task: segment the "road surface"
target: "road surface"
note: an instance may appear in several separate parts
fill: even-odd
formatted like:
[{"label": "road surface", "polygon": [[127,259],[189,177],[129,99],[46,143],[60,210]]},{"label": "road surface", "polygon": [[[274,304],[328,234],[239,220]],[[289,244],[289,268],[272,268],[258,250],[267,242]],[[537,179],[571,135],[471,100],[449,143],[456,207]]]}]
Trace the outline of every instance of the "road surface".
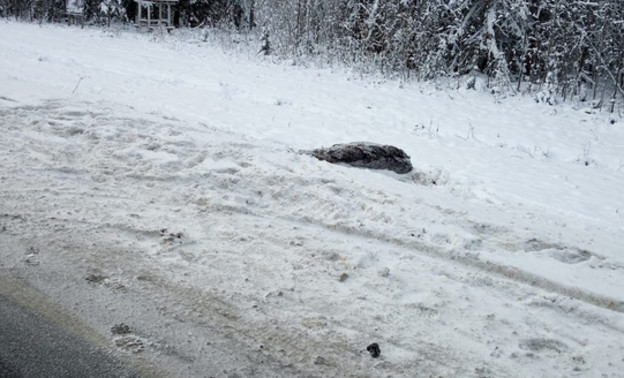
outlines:
[{"label": "road surface", "polygon": [[0,367],[0,377],[6,378],[19,377],[139,377],[137,370],[105,352],[100,348],[73,334],[63,326],[71,322],[55,322],[45,318],[51,314],[40,314],[18,303],[13,299],[5,295],[0,294]]}]

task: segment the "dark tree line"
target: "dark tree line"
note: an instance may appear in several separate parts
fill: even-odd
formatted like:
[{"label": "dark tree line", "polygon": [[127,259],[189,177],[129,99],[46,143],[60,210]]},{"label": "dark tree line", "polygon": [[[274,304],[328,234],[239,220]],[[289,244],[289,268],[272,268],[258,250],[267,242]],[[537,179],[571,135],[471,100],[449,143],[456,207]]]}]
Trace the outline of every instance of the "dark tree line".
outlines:
[{"label": "dark tree line", "polygon": [[[200,26],[212,27],[230,23],[239,28],[249,28],[255,24],[253,17],[254,0],[179,0],[174,9],[177,26]],[[44,22],[63,22],[66,15],[66,0],[0,0],[0,17],[14,17],[15,19]],[[132,22],[136,14],[137,3],[133,0],[83,0],[84,5],[83,14],[87,20],[96,23],[113,19],[118,22]]]},{"label": "dark tree line", "polygon": [[16,19],[45,22],[57,22],[64,18],[65,14],[65,0],[0,0],[0,16],[9,17],[9,16],[17,18]]},{"label": "dark tree line", "polygon": [[[528,91],[542,94],[542,100],[550,102],[571,97],[611,108],[624,94],[624,1],[616,0],[279,0],[180,0],[174,9],[178,26],[198,26],[211,27],[229,25],[230,29],[248,32],[256,26],[262,27],[262,36],[270,36],[271,52],[286,56],[303,58],[313,56],[339,60],[348,64],[367,61],[385,73],[429,79],[445,76],[479,75],[486,78],[489,87],[495,91],[513,92]],[[57,22],[63,15],[65,0],[0,0],[0,15]],[[132,19],[137,5],[131,0],[86,0],[85,15],[91,20],[102,16],[102,10],[108,10],[108,18]]]}]

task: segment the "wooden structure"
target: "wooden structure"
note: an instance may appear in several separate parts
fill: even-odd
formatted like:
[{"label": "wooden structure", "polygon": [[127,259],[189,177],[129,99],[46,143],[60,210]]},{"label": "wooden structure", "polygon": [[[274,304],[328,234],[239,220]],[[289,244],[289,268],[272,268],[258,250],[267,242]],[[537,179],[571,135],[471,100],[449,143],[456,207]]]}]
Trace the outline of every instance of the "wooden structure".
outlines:
[{"label": "wooden structure", "polygon": [[66,17],[68,25],[79,23],[84,28],[84,6],[85,0],[66,0]]},{"label": "wooden structure", "polygon": [[179,0],[134,0],[137,4],[137,12],[135,21],[135,25],[140,28],[144,26],[151,28],[159,26],[165,26],[168,30],[173,29],[173,17],[171,9],[172,5],[176,4]]}]

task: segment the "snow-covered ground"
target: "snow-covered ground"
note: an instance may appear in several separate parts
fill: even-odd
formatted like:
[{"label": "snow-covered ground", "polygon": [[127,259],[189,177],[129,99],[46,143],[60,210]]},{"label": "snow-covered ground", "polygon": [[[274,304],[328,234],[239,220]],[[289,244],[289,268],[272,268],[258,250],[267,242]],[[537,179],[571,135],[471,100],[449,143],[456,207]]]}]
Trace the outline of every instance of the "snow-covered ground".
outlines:
[{"label": "snow-covered ground", "polygon": [[[411,377],[622,377],[624,365],[624,129],[621,119],[564,104],[554,107],[538,104],[529,97],[512,97],[498,101],[483,92],[358,77],[343,70],[307,68],[239,52],[228,52],[178,32],[164,36],[0,21],[0,292],[35,307],[16,287],[27,288],[82,325],[67,328],[127,359],[147,376],[216,377],[330,376]],[[327,164],[298,151],[361,140],[396,145],[411,155],[415,171],[406,175]],[[365,348],[377,341],[382,356],[373,359]],[[131,326],[129,335],[110,332],[120,322]]]}]

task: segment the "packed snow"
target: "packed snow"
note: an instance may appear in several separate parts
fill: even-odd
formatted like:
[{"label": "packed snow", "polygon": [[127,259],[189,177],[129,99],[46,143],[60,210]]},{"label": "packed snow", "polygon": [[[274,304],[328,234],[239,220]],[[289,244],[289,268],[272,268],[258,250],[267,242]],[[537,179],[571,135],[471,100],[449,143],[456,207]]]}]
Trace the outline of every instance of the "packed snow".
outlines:
[{"label": "packed snow", "polygon": [[[93,333],[84,337],[135,365],[145,376],[216,377],[571,377],[618,377],[624,370],[624,155],[624,126],[619,117],[576,104],[545,105],[528,96],[497,98],[480,87],[469,91],[461,82],[431,83],[403,82],[358,74],[341,67],[304,66],[233,47],[182,29],[165,34],[19,23],[0,21],[0,281],[29,288],[66,313]],[[299,152],[357,140],[397,146],[411,156],[414,170],[406,175],[330,164]],[[366,346],[377,342],[382,354],[373,359]],[[6,283],[0,294],[18,296]]]}]

